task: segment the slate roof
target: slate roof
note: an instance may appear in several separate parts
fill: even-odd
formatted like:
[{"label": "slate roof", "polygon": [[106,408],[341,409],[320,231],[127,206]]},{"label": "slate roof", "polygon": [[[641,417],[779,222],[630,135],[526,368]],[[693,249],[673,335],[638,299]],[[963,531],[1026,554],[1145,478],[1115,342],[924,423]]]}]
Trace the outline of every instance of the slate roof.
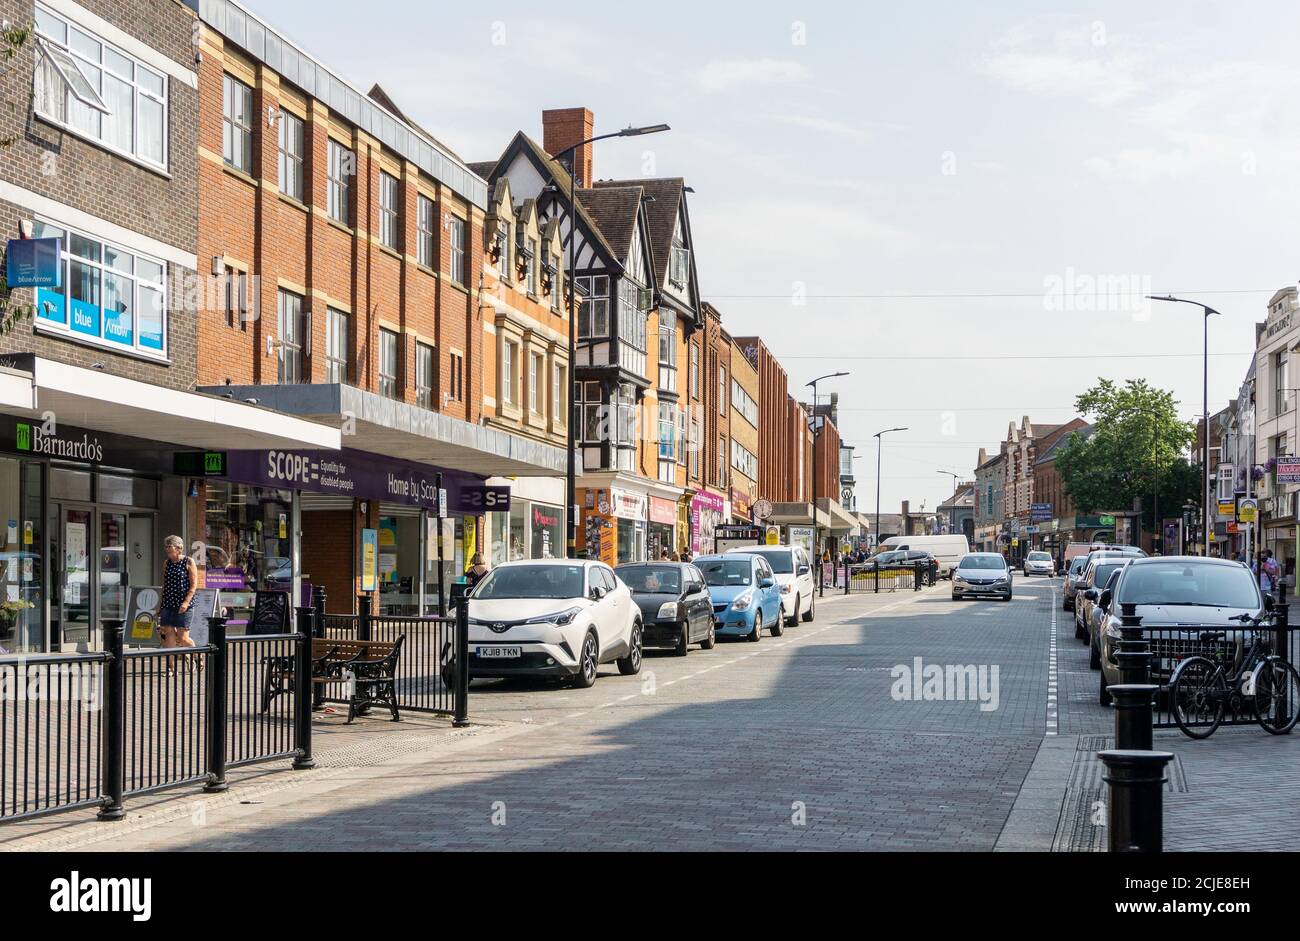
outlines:
[{"label": "slate roof", "polygon": [[603,186],[578,190],[578,200],[595,221],[608,244],[620,262],[626,262],[637,226],[638,216],[645,190],[639,185]]},{"label": "slate roof", "polygon": [[682,177],[598,181],[593,184],[595,189],[633,187],[640,187],[652,200],[646,204],[648,228],[655,268],[656,285],[661,288],[667,288],[667,278],[673,235],[676,229],[685,183]]},{"label": "slate roof", "polygon": [[1038,456],[1034,463],[1034,466],[1056,460],[1056,452],[1065,446],[1072,436],[1077,433],[1085,439],[1091,436],[1095,428],[1094,424],[1089,424],[1073,432],[1060,435],[1043,453]]}]

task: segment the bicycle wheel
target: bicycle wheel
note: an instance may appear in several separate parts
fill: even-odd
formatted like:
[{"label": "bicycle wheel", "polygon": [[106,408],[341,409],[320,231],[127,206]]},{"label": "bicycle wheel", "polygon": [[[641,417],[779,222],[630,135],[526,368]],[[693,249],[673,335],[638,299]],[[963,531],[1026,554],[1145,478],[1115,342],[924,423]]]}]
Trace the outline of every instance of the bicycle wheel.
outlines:
[{"label": "bicycle wheel", "polygon": [[1170,704],[1177,725],[1184,734],[1193,739],[1209,738],[1222,722],[1228,693],[1226,680],[1217,664],[1205,657],[1192,657],[1179,664],[1170,685]]},{"label": "bicycle wheel", "polygon": [[1254,692],[1253,705],[1257,721],[1267,731],[1273,734],[1287,734],[1295,726],[1300,715],[1300,676],[1291,664],[1276,657],[1270,657],[1261,662],[1255,669],[1252,680]]}]

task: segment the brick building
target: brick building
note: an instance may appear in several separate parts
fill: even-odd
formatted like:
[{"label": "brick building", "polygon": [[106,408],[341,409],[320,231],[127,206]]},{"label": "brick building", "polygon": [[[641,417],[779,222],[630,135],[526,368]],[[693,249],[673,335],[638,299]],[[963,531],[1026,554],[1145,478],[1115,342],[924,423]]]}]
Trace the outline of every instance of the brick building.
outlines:
[{"label": "brick building", "polygon": [[[504,390],[492,338],[502,306],[520,293],[537,295],[556,235],[526,206],[523,230],[512,206],[489,223],[489,187],[459,157],[405,116],[391,96],[378,86],[363,92],[232,0],[190,1],[199,11],[198,258],[228,285],[221,305],[199,321],[199,382],[212,390],[343,429],[346,446],[341,454],[241,455],[223,481],[209,481],[203,538],[232,554],[280,559],[281,580],[325,586],[332,610],[352,611],[361,590],[375,611],[393,614],[434,613],[485,537],[483,489],[491,476],[552,476],[563,471],[564,454],[552,441],[558,409],[533,410],[555,387],[540,374],[534,387],[522,379],[533,361],[512,362]],[[566,369],[551,345],[568,327],[553,309],[534,312],[544,327],[518,355],[543,355],[542,370]],[[264,525],[250,541],[241,519],[271,512],[294,520],[272,545]],[[447,490],[448,518],[438,519],[438,488]],[[216,577],[239,576],[240,563],[226,563]],[[268,579],[269,562],[257,572],[261,583]]]},{"label": "brick building", "polygon": [[[192,11],[172,0],[51,0],[47,3],[0,0],[0,20],[34,28],[6,68],[6,98],[17,105],[1,112],[0,226],[15,243],[6,250],[24,253],[40,245],[42,280],[29,287],[11,284],[10,309],[24,313],[0,342],[0,510],[9,521],[0,573],[10,599],[28,603],[0,629],[0,653],[98,648],[100,619],[125,616],[129,586],[160,585],[164,536],[193,533],[204,509],[191,474],[203,474],[203,451],[219,462],[228,448],[338,447],[340,432],[239,401],[196,394],[198,329],[207,284],[198,265],[197,136],[200,109]],[[127,641],[157,643],[151,629]]]},{"label": "brick building", "polygon": [[752,506],[758,495],[759,460],[757,455],[762,424],[760,418],[759,393],[759,378],[756,364],[750,357],[754,347],[741,347],[723,329],[720,340],[731,347],[731,371],[728,387],[729,399],[730,438],[728,449],[730,483],[729,494],[732,521],[747,522],[752,521]]}]

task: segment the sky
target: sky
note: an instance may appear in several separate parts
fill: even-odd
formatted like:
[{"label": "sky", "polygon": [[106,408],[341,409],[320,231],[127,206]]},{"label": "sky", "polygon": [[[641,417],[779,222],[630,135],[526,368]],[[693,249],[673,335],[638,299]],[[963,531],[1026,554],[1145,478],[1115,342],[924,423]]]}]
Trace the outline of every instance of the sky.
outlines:
[{"label": "sky", "polygon": [[1300,211],[1300,128],[1287,107],[1296,99],[1300,66],[1278,39],[1298,34],[1300,5],[1279,2],[999,3],[687,3],[623,4],[423,3],[412,0],[367,0],[364,28],[358,28],[356,3],[337,0],[246,0],[253,10],[363,90],[379,81],[402,108],[466,160],[495,159],[518,128],[539,139],[544,108],[584,106],[593,110],[598,134],[632,124],[669,123],[669,133],[596,144],[595,177],[683,176],[695,191],[690,203],[702,297],[715,303],[732,335],[760,334],[789,371],[792,392],[823,373],[850,372],[819,387],[839,394],[841,435],[857,449],[858,509],[875,510],[877,430],[907,426],[886,438],[880,489],[885,513],[905,499],[932,509],[953,490],[949,470],[971,478],[980,445],[994,451],[1013,420],[1057,424],[1074,416],[1074,398],[1099,379],[1143,379],[1174,392],[1187,419],[1202,410],[1202,315],[1192,306],[1143,302],[1142,295],[1174,293],[1204,301],[1223,313],[1210,319],[1209,411],[1234,398],[1253,354],[1253,323],[1264,318],[1270,294],[1300,279],[1296,226]]}]

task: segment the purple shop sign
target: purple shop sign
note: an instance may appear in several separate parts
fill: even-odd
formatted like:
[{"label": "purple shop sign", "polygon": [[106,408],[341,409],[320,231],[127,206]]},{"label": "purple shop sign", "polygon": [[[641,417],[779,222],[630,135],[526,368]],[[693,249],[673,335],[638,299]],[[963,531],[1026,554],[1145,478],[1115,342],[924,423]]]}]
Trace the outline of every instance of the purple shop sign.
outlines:
[{"label": "purple shop sign", "polygon": [[[228,452],[227,479],[274,488],[300,490],[349,497],[353,499],[387,501],[438,510],[438,495],[436,483],[437,468],[350,449],[337,451],[303,450],[236,451]],[[443,486],[448,492],[448,506],[461,513],[464,491],[483,488],[483,477],[443,469]]]}]

